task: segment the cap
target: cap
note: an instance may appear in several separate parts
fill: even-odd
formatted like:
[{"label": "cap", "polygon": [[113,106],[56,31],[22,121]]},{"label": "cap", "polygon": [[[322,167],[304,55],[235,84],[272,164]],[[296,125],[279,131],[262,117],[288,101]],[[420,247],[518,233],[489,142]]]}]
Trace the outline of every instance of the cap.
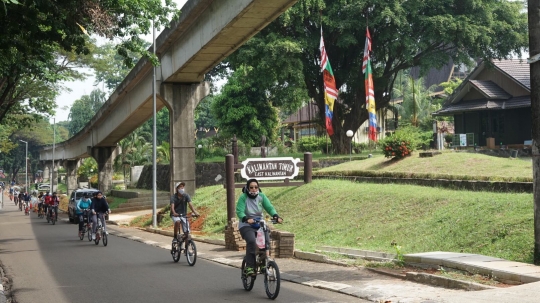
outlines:
[{"label": "cap", "polygon": [[177,182],[175,186],[175,189],[179,187],[181,185],[185,187],[185,182],[179,181],[181,182]]}]

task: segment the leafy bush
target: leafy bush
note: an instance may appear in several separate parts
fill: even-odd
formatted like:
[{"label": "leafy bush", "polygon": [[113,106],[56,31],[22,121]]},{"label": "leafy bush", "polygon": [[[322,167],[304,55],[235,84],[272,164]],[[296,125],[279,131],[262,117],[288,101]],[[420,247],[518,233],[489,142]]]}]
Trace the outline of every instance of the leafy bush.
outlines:
[{"label": "leafy bush", "polygon": [[354,142],[352,143],[353,149],[353,151],[357,154],[361,153],[364,150],[368,149],[368,144],[366,143],[358,143]]},{"label": "leafy bush", "polygon": [[393,135],[382,140],[379,143],[384,153],[385,157],[390,158],[397,159],[401,159],[411,154],[411,152],[415,150],[419,147],[423,145],[429,144],[429,140],[431,139],[431,135],[427,132],[421,132],[418,128],[414,127],[404,127],[397,130]]},{"label": "leafy bush", "polygon": [[91,176],[88,181],[89,181],[89,187],[94,188],[98,188],[98,176],[99,175],[95,174]]},{"label": "leafy bush", "polygon": [[308,137],[304,137],[299,140],[297,140],[298,151],[301,152],[314,152],[319,150],[319,138],[317,137],[312,136]]}]

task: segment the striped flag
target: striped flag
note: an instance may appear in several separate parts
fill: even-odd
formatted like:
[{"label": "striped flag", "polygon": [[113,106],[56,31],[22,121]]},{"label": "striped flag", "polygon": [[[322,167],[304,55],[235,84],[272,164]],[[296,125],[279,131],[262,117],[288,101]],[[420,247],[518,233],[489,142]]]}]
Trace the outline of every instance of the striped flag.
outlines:
[{"label": "striped flag", "polygon": [[376,108],[374,94],[374,87],[372,73],[370,56],[371,48],[371,39],[368,27],[366,29],[366,40],[364,52],[363,65],[362,70],[365,75],[366,106],[369,116],[369,139],[373,141],[377,141],[376,132],[377,128],[376,113]]},{"label": "striped flag", "polygon": [[321,52],[320,62],[321,70],[323,73],[324,87],[325,109],[325,122],[328,135],[331,136],[335,133],[332,126],[333,110],[334,103],[338,96],[338,92],[336,87],[334,75],[326,52],[323,37],[323,32],[321,26],[320,54]]},{"label": "striped flag", "polygon": [[365,74],[367,65],[369,60],[369,52],[371,52],[371,39],[370,34],[368,29],[366,29],[366,36],[365,47],[364,52],[362,69],[362,73]]}]

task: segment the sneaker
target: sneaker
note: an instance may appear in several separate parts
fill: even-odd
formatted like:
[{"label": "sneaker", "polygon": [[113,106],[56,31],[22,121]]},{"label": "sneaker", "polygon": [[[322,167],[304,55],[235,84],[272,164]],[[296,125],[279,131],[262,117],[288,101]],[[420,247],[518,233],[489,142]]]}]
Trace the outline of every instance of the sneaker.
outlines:
[{"label": "sneaker", "polygon": [[109,232],[107,231],[104,232],[106,233],[104,234],[109,235]]},{"label": "sneaker", "polygon": [[178,242],[178,239],[175,237],[174,236],[172,242],[174,243]]},{"label": "sneaker", "polygon": [[96,234],[94,233],[92,233],[92,240],[96,240]]},{"label": "sneaker", "polygon": [[256,275],[254,269],[251,267],[245,267],[244,272],[246,276],[254,276]]},{"label": "sneaker", "polygon": [[82,235],[82,232],[80,230],[79,232],[79,237],[83,236]]}]

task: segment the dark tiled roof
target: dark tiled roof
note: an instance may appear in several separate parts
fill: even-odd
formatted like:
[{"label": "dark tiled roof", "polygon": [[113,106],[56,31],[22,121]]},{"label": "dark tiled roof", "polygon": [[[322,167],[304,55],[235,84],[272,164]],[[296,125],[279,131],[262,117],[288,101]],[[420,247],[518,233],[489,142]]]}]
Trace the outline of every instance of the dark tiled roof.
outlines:
[{"label": "dark tiled roof", "polygon": [[443,116],[455,114],[464,112],[484,110],[499,110],[520,108],[531,107],[531,101],[530,96],[521,96],[519,97],[514,97],[508,100],[490,100],[482,99],[484,100],[463,101],[457,104],[453,104],[432,114],[438,116]]},{"label": "dark tiled roof", "polygon": [[283,123],[303,123],[310,122],[317,119],[318,117],[318,108],[316,104],[316,103],[311,102],[307,105],[306,105],[299,110],[295,113],[289,116]]},{"label": "dark tiled roof", "polygon": [[[441,69],[432,68],[423,76],[424,82],[424,86],[426,89],[436,84],[435,92],[443,91],[443,87],[439,86],[440,83],[449,81],[452,74],[454,65],[451,59],[447,64],[440,68]],[[416,80],[420,78],[420,67],[412,67],[410,73],[411,77]]]},{"label": "dark tiled roof", "polygon": [[504,100],[508,99],[512,96],[509,94],[496,84],[493,82],[489,80],[470,80],[470,83],[478,89],[489,99],[500,99]]},{"label": "dark tiled roof", "polygon": [[514,59],[508,60],[494,60],[491,62],[505,73],[530,90],[531,86],[530,85],[530,68],[528,63],[524,60]]}]

